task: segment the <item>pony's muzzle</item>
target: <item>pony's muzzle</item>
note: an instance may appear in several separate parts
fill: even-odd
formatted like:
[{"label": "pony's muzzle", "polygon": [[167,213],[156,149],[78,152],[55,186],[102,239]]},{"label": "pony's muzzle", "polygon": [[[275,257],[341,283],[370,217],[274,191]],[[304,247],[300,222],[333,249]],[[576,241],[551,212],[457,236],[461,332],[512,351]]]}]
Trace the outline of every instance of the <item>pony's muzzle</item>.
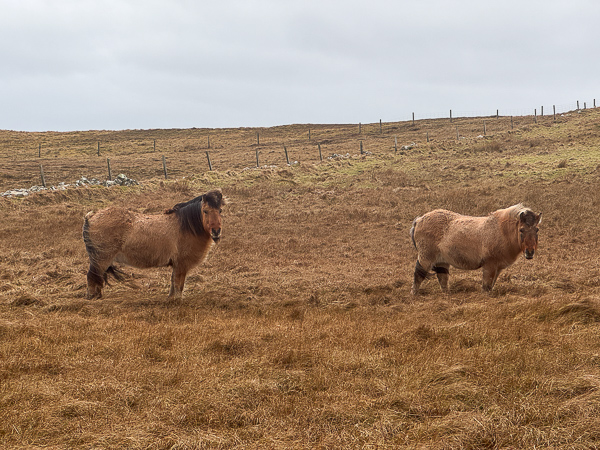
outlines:
[{"label": "pony's muzzle", "polygon": [[530,250],[526,249],[525,252],[525,258],[528,259],[533,259],[534,254],[534,250]]},{"label": "pony's muzzle", "polygon": [[221,234],[221,230],[220,228],[218,229],[212,229],[211,232],[211,238],[212,238],[214,242],[218,242],[220,240]]}]

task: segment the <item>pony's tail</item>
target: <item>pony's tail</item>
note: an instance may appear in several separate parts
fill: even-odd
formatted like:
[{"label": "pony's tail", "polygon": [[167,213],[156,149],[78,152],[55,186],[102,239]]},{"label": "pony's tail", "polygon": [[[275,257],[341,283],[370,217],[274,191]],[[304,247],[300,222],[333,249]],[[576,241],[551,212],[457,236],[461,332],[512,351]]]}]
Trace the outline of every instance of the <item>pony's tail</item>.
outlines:
[{"label": "pony's tail", "polygon": [[97,249],[93,244],[89,232],[89,219],[93,214],[92,212],[88,212],[85,217],[84,220],[83,230],[82,235],[83,233],[83,238],[87,252],[90,257],[90,261],[97,253]]},{"label": "pony's tail", "polygon": [[125,272],[116,267],[112,265],[110,266],[109,266],[104,274],[104,280],[107,285],[109,284],[108,279],[109,275],[113,277],[117,282],[122,282],[125,278]]},{"label": "pony's tail", "polygon": [[410,236],[415,249],[417,249],[416,242],[414,236],[416,223],[419,218],[420,217],[418,217],[413,220],[412,225],[410,231]]}]

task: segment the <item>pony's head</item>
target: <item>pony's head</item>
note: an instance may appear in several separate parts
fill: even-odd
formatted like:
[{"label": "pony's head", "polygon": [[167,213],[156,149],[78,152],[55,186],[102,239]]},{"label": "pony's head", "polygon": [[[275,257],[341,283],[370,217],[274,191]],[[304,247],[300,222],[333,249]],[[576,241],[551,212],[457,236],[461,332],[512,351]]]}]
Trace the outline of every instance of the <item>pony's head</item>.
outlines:
[{"label": "pony's head", "polygon": [[202,221],[204,229],[209,233],[214,242],[219,242],[221,235],[221,227],[222,221],[221,217],[222,207],[225,203],[224,199],[221,192],[217,190],[214,190],[207,193],[202,196],[202,204],[201,208],[202,212]]},{"label": "pony's head", "polygon": [[212,190],[185,203],[179,203],[164,213],[169,214],[175,213],[178,218],[183,231],[198,235],[202,233],[209,234],[214,242],[219,242],[221,235],[221,225],[222,221],[221,216],[222,206],[226,205],[226,201],[222,194],[219,190]]},{"label": "pony's head", "polygon": [[541,222],[541,213],[537,215],[529,209],[524,209],[518,213],[518,223],[519,243],[526,259],[532,259],[537,248],[538,238],[538,226]]}]

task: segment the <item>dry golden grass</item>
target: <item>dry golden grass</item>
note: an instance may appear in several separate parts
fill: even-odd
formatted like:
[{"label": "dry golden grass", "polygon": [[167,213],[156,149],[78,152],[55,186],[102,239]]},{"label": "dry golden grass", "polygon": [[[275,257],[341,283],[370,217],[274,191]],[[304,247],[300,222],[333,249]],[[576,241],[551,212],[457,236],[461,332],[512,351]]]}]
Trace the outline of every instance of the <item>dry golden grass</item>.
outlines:
[{"label": "dry golden grass", "polygon": [[[17,133],[0,131],[0,191],[38,184],[39,163],[43,163],[49,185],[105,174],[106,157],[112,158],[113,174],[123,172],[143,184],[128,188],[82,188],[36,194],[24,199],[0,199],[0,446],[8,448],[499,448],[597,448],[600,444],[600,245],[599,240],[600,110],[563,115],[556,124],[549,118],[517,118],[513,130],[508,118],[486,119],[487,136],[482,139],[482,118],[385,124],[382,135],[377,124],[358,126],[293,126],[256,130],[164,130],[69,133]],[[224,214],[224,236],[205,263],[190,275],[182,301],[168,302],[169,270],[126,269],[127,281],[109,286],[102,301],[85,300],[86,255],[81,236],[82,217],[88,210],[116,204],[155,213],[213,187],[221,187],[231,201]],[[533,261],[519,260],[502,274],[491,296],[481,293],[481,273],[451,270],[450,295],[442,295],[436,281],[423,283],[424,295],[414,299],[409,294],[416,254],[407,234],[414,217],[438,206],[477,216],[521,201],[543,214],[539,249]],[[260,132],[261,164],[278,166],[255,169],[256,131]],[[318,162],[317,142],[325,156],[350,153],[351,158]],[[208,172],[205,153],[209,134],[214,171]],[[171,178],[162,181],[162,153],[167,158]],[[283,144],[299,165],[285,166]],[[417,147],[393,153],[394,135],[400,147],[415,142]],[[48,153],[37,158],[39,140]],[[359,138],[370,155],[359,155]],[[96,155],[96,141],[101,140],[101,158]],[[464,138],[456,141],[456,125]]]}]

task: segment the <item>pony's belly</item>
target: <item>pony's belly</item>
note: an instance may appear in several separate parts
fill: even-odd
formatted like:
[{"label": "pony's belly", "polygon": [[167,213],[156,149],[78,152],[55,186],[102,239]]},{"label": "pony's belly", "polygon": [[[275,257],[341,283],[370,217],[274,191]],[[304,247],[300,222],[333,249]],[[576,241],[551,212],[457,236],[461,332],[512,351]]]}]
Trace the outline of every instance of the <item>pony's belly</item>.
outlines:
[{"label": "pony's belly", "polygon": [[437,262],[448,264],[458,269],[465,270],[476,270],[482,267],[483,264],[481,260],[474,260],[464,255],[457,254],[459,255],[449,255],[445,258]]},{"label": "pony's belly", "polygon": [[171,260],[169,258],[161,257],[157,257],[157,255],[143,255],[127,254],[119,253],[115,258],[116,262],[134,267],[143,269],[146,268],[167,266],[171,264]]}]

